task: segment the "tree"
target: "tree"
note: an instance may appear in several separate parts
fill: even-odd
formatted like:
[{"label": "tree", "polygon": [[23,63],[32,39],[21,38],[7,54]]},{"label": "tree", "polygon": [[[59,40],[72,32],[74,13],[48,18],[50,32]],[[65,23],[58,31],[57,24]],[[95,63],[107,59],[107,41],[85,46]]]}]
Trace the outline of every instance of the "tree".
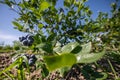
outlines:
[{"label": "tree", "polygon": [[[84,5],[84,2],[86,2],[86,0],[80,1],[73,0],[69,1],[64,1],[64,5],[61,5],[61,7],[57,8],[56,7],[57,0],[52,1],[48,0],[47,1],[45,0],[41,1],[39,0],[35,0],[29,1],[31,0],[26,1],[24,0],[20,2],[12,1],[10,1],[6,0],[2,2],[6,4],[13,10],[17,12],[20,16],[16,21],[13,21],[13,24],[16,26],[14,27],[20,31],[31,33],[41,34],[38,36],[44,36],[45,39],[49,41],[53,40],[54,38],[61,42],[63,45],[63,43],[65,44],[72,41],[78,41],[80,42],[82,38],[84,33],[82,28],[84,24],[81,22],[86,22],[83,20],[89,20],[92,13],[89,8],[89,7]],[[15,6],[13,9],[12,6]],[[51,40],[50,37],[53,37]]]},{"label": "tree", "polygon": [[[89,6],[85,6],[84,4],[87,0],[78,1],[74,0],[69,1],[67,0],[63,1],[63,0],[60,2],[65,4],[58,7],[57,7],[56,3],[59,1],[55,0],[53,1],[51,0],[29,0],[25,0],[18,2],[14,0],[13,1],[5,0],[0,2],[7,4],[12,10],[16,12],[20,15],[18,19],[14,19],[17,21],[13,21],[14,26],[15,26],[14,28],[19,30],[20,31],[30,33],[35,35],[35,37],[39,37],[39,39],[34,43],[38,44],[42,42],[44,42],[59,41],[62,45],[66,44],[70,42],[76,41],[80,43],[85,43],[91,41],[94,43],[96,42],[99,37],[100,41],[101,39],[103,43],[108,41],[110,44],[109,40],[111,40],[112,39],[107,40],[106,37],[107,39],[106,35],[108,34],[108,38],[111,36],[113,36],[111,33],[115,33],[114,35],[117,35],[120,33],[117,31],[119,30],[118,25],[119,27],[119,24],[115,24],[119,22],[119,12],[120,14],[119,8],[116,3],[118,2],[112,4],[112,11],[113,16],[117,16],[117,20],[115,17],[107,17],[109,16],[108,13],[106,13],[100,12],[97,19],[95,20],[94,21],[91,17],[92,12],[89,8]],[[115,42],[119,40],[114,41],[112,38],[113,42]],[[113,39],[116,39],[117,36],[116,37],[114,36],[115,38]],[[117,26],[113,28],[113,26]],[[115,31],[110,31],[113,30]],[[41,37],[41,41],[40,39]]]},{"label": "tree", "polygon": [[0,42],[0,49],[2,49],[4,45],[4,42]]}]

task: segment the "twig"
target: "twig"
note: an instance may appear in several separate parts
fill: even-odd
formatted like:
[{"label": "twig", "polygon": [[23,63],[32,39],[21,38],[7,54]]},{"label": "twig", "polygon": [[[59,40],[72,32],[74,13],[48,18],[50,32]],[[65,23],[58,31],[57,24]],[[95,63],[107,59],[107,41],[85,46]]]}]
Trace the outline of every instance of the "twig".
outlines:
[{"label": "twig", "polygon": [[12,80],[11,77],[4,72],[2,73],[7,76],[10,80]]},{"label": "twig", "polygon": [[113,68],[112,64],[108,58],[107,60],[111,68],[113,73],[114,73],[115,79],[118,79],[118,77],[114,68]]}]

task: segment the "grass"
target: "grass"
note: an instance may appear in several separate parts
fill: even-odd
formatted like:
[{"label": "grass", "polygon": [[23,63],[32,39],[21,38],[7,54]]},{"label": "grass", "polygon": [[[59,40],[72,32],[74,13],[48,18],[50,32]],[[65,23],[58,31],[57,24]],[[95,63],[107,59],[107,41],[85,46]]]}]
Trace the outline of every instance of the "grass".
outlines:
[{"label": "grass", "polygon": [[7,50],[0,50],[0,53],[8,53],[13,51],[14,50],[10,50],[6,49]]}]

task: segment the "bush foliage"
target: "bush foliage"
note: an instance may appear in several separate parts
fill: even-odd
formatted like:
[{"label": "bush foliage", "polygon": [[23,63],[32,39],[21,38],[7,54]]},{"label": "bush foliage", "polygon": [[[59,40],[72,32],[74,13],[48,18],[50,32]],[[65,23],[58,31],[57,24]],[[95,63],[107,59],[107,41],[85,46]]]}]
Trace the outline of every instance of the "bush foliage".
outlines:
[{"label": "bush foliage", "polygon": [[[88,6],[84,4],[88,1],[86,0],[62,0],[60,1],[64,3],[59,8],[57,5],[59,0],[24,0],[20,1],[14,0],[3,0],[5,1],[0,1],[3,5],[4,4],[8,5],[11,9],[17,13],[18,13],[19,17],[17,18],[12,22],[14,26],[14,29],[16,29],[22,32],[29,33],[27,34],[31,36],[34,40],[30,43],[29,39],[24,37],[28,41],[30,45],[24,45],[25,40],[21,41],[21,47],[16,47],[14,48],[18,50],[16,51],[16,55],[24,53],[30,54],[34,54],[40,59],[44,60],[40,62],[40,61],[35,64],[41,66],[40,68],[43,70],[43,77],[49,76],[49,72],[53,71],[58,70],[60,71],[61,75],[65,73],[66,69],[67,71],[75,64],[82,66],[86,66],[90,69],[91,64],[95,64],[98,65],[96,62],[102,58],[104,58],[108,59],[108,61],[113,72],[115,77],[114,79],[118,79],[118,76],[109,60],[109,57],[114,59],[115,55],[120,56],[120,36],[119,38],[120,32],[120,8],[118,5],[117,0],[116,1],[116,2],[111,4],[111,15],[107,14],[109,13],[99,12],[99,13],[96,19],[92,19],[91,14],[92,16],[92,12]],[[21,56],[16,60],[16,61],[11,64],[8,68],[0,72],[0,74],[9,70],[15,66],[19,65],[23,62],[21,61],[27,60]],[[25,79],[24,72],[24,67],[19,66],[18,71],[18,76],[19,74],[18,80],[23,80]],[[99,74],[105,75],[100,78],[97,77],[99,76],[94,76],[94,79],[102,80],[108,78],[107,73],[108,72],[104,71]],[[83,67],[82,71],[84,75],[87,74],[87,68]],[[29,73],[29,64],[27,67]],[[88,79],[93,80],[92,78],[88,78]],[[113,54],[114,52],[115,54],[114,56]]]}]

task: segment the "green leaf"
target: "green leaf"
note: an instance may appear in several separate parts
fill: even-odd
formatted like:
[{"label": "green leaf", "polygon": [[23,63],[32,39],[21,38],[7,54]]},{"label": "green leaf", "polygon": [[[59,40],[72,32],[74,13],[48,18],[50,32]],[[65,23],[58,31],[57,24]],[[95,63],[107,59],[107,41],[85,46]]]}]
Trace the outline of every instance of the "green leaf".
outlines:
[{"label": "green leaf", "polygon": [[41,66],[42,70],[42,75],[44,78],[48,76],[49,74],[49,72],[45,65],[44,64]]},{"label": "green leaf", "polygon": [[72,43],[68,43],[68,44],[63,46],[61,50],[63,54],[64,53],[70,53],[73,49],[79,45],[79,43],[75,42],[70,42]]},{"label": "green leaf", "polygon": [[61,75],[63,76],[67,74],[65,73],[69,73],[67,72],[72,68],[70,67],[64,67],[59,70]]},{"label": "green leaf", "polygon": [[12,75],[9,71],[5,73],[10,77],[11,80],[15,80],[15,78],[13,74]]},{"label": "green leaf", "polygon": [[49,7],[51,5],[47,2],[45,1],[41,3],[40,7],[40,11],[43,11]]},{"label": "green leaf", "polygon": [[47,0],[48,2],[54,6],[56,5],[57,0]]},{"label": "green leaf", "polygon": [[66,66],[70,67],[74,64],[76,63],[76,58],[74,54],[67,54],[69,53],[55,56],[45,56],[44,59],[47,66],[48,70],[52,71],[62,67],[68,67]]},{"label": "green leaf", "polygon": [[92,46],[90,41],[89,43],[82,45],[81,44],[82,50],[77,54],[80,55],[78,54],[82,55],[80,54],[86,54],[90,53]]},{"label": "green leaf", "polygon": [[51,43],[42,43],[38,45],[37,44],[37,48],[41,49],[48,53],[52,53],[53,52],[52,45]]},{"label": "green leaf", "polygon": [[62,53],[61,52],[61,47],[57,46],[59,47],[54,47],[53,50],[55,52],[58,54]]},{"label": "green leaf", "polygon": [[25,75],[23,65],[22,67],[23,58],[20,58],[19,62],[18,71],[17,69],[18,74],[17,72],[18,76],[18,80],[24,80],[25,79]]},{"label": "green leaf", "polygon": [[38,26],[40,29],[43,28],[44,25],[42,24],[38,24]]},{"label": "green leaf", "polygon": [[120,78],[119,78],[115,80],[120,80]]},{"label": "green leaf", "polygon": [[84,2],[89,1],[87,0],[81,0]]},{"label": "green leaf", "polygon": [[12,5],[11,1],[7,0],[5,0],[5,2],[10,8]]},{"label": "green leaf", "polygon": [[74,0],[64,0],[64,6],[69,8],[74,2]]},{"label": "green leaf", "polygon": [[47,39],[48,42],[53,41],[55,39],[56,35],[57,34],[50,34]]},{"label": "green leaf", "polygon": [[61,44],[60,42],[56,42],[55,44],[55,48],[54,46],[53,51],[57,53],[58,54],[62,53],[61,52],[61,47],[62,49]]},{"label": "green leaf", "polygon": [[77,63],[91,63],[96,61],[100,59],[105,53],[105,51],[101,51],[103,52],[96,53],[84,54],[82,54],[76,55],[77,59]]},{"label": "green leaf", "polygon": [[82,49],[82,47],[80,45],[76,47],[71,51],[71,53],[78,54],[79,54],[79,53]]},{"label": "green leaf", "polygon": [[78,8],[76,12],[76,13],[80,13],[80,11],[83,7],[83,4],[80,2],[78,2]]},{"label": "green leaf", "polygon": [[24,27],[17,22],[14,21],[12,22],[15,27],[17,27],[18,30],[22,30],[23,28]]},{"label": "green leaf", "polygon": [[96,80],[106,80],[108,76],[107,73],[101,72],[100,74],[103,76],[100,78],[96,78]]}]

